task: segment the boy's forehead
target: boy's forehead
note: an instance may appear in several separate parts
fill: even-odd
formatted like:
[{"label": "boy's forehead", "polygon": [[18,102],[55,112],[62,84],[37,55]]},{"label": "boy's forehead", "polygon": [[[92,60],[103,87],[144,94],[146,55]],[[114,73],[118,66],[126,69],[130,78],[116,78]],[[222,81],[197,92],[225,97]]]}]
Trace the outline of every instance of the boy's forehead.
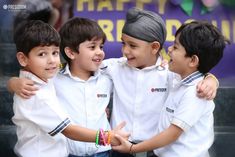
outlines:
[{"label": "boy's forehead", "polygon": [[123,41],[126,41],[134,43],[140,43],[144,42],[145,43],[149,43],[145,41],[131,36],[123,33],[121,37],[122,42]]},{"label": "boy's forehead", "polygon": [[88,43],[95,44],[100,44],[104,42],[102,38],[94,38],[90,40],[87,40]]}]

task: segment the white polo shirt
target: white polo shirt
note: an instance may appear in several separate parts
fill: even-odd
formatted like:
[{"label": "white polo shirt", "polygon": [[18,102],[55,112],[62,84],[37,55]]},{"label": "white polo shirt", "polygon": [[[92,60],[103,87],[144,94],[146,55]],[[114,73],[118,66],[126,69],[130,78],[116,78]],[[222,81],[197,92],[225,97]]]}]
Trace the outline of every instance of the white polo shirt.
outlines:
[{"label": "white polo shirt", "polygon": [[68,153],[66,139],[60,132],[64,130],[70,123],[70,121],[67,115],[60,108],[59,101],[58,103],[56,95],[52,79],[46,83],[31,73],[26,71],[20,71],[20,78],[27,78],[33,80],[39,88],[35,96],[33,96],[29,99],[24,99],[17,95],[14,95],[14,102],[13,107],[14,115],[12,119],[17,128],[17,135],[18,139],[15,147],[15,151],[18,156],[29,157],[48,157],[57,156],[64,157],[68,156]]},{"label": "white polo shirt", "polygon": [[158,133],[168,128],[171,123],[183,129],[184,131],[178,139],[173,143],[169,145],[159,149],[153,151],[160,157],[170,157],[168,156],[177,157],[205,157],[209,156],[208,151],[213,142],[214,137],[213,126],[213,115],[214,105],[213,101],[208,101],[204,99],[201,99],[196,96],[196,86],[199,81],[203,79],[202,73],[195,72],[184,79],[177,84],[173,84],[172,88],[170,90],[169,95],[165,103],[161,113],[158,129]]},{"label": "white polo shirt", "polygon": [[160,56],[155,65],[143,69],[139,69],[131,67],[127,64],[126,58],[112,59],[104,60],[103,65],[107,69],[106,71],[113,81],[114,86],[113,95],[113,107],[111,119],[111,127],[114,127],[122,121],[126,121],[126,125],[124,130],[131,132],[130,140],[134,142],[142,141],[148,139],[156,134],[156,129],[158,125],[158,122],[161,109],[167,95],[167,90],[168,76],[169,72],[167,68],[163,69],[160,65],[162,60]]},{"label": "white polo shirt", "polygon": [[[58,98],[61,104],[68,113],[74,123],[84,127],[92,129],[97,130],[101,128],[105,130],[110,130],[110,127],[105,110],[108,105],[110,100],[110,96],[112,89],[112,83],[108,76],[102,75],[100,70],[98,71],[86,81],[80,79],[80,78],[72,76],[69,69],[68,64],[57,76],[54,81],[55,86]],[[70,154],[77,155],[77,156],[90,155],[100,152],[106,151],[112,148],[109,146],[100,146],[97,148],[94,143],[85,142],[81,142],[68,139],[69,149]]]}]

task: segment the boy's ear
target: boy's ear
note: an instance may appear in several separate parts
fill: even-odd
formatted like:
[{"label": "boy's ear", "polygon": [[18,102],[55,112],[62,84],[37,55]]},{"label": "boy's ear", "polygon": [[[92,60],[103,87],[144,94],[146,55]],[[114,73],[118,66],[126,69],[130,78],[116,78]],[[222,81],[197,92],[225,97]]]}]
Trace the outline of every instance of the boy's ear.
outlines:
[{"label": "boy's ear", "polygon": [[198,67],[199,63],[199,59],[197,55],[193,55],[191,58],[190,65],[192,67]]},{"label": "boy's ear", "polygon": [[152,50],[153,54],[157,54],[159,52],[160,48],[160,43],[156,41],[154,41],[153,43],[152,41],[152,46],[153,52]]},{"label": "boy's ear", "polygon": [[19,63],[22,67],[23,67],[27,66],[28,62],[28,57],[22,52],[17,52],[16,56]]},{"label": "boy's ear", "polygon": [[74,53],[72,49],[68,47],[66,47],[65,46],[64,51],[68,58],[73,59],[75,58]]}]

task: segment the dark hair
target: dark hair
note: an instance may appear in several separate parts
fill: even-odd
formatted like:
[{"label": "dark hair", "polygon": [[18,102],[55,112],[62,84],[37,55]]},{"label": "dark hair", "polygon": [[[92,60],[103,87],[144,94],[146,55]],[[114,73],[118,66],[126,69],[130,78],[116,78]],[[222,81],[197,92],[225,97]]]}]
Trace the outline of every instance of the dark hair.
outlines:
[{"label": "dark hair", "polygon": [[206,73],[210,71],[220,60],[223,56],[223,51],[226,45],[229,41],[225,39],[223,35],[221,33],[216,27],[209,23],[205,21],[192,21],[194,22],[184,24],[177,30],[175,36],[179,35],[179,41],[181,45],[185,48],[186,52],[186,57],[191,57],[194,55],[198,56],[199,60],[199,64],[198,69],[201,73]]},{"label": "dark hair", "polygon": [[88,41],[102,39],[104,44],[106,39],[106,35],[105,34],[98,24],[94,21],[86,18],[83,18],[75,17],[66,22],[61,28],[59,32],[61,37],[61,42],[60,49],[61,53],[65,60],[66,60],[69,64],[70,60],[67,56],[64,51],[65,47],[68,47],[74,51],[79,53],[78,50],[80,44],[85,41],[90,40]]},{"label": "dark hair", "polygon": [[16,45],[16,48],[18,52],[23,52],[26,56],[34,47],[41,46],[48,46],[52,45],[59,46],[60,42],[60,37],[58,32],[51,26],[50,25],[39,20],[32,20],[30,21],[26,21],[19,24],[14,31],[14,41]]}]

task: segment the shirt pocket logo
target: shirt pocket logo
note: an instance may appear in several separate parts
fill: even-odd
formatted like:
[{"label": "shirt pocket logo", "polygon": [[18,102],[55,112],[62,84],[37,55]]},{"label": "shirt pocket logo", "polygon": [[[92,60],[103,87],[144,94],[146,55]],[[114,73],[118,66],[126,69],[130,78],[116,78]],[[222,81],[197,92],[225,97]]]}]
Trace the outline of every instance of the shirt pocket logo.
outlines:
[{"label": "shirt pocket logo", "polygon": [[107,98],[107,94],[97,94],[97,97],[100,98]]},{"label": "shirt pocket logo", "polygon": [[166,92],[167,89],[165,88],[151,88],[151,92]]},{"label": "shirt pocket logo", "polygon": [[172,109],[168,107],[166,107],[166,111],[173,114],[174,113],[174,109]]}]

